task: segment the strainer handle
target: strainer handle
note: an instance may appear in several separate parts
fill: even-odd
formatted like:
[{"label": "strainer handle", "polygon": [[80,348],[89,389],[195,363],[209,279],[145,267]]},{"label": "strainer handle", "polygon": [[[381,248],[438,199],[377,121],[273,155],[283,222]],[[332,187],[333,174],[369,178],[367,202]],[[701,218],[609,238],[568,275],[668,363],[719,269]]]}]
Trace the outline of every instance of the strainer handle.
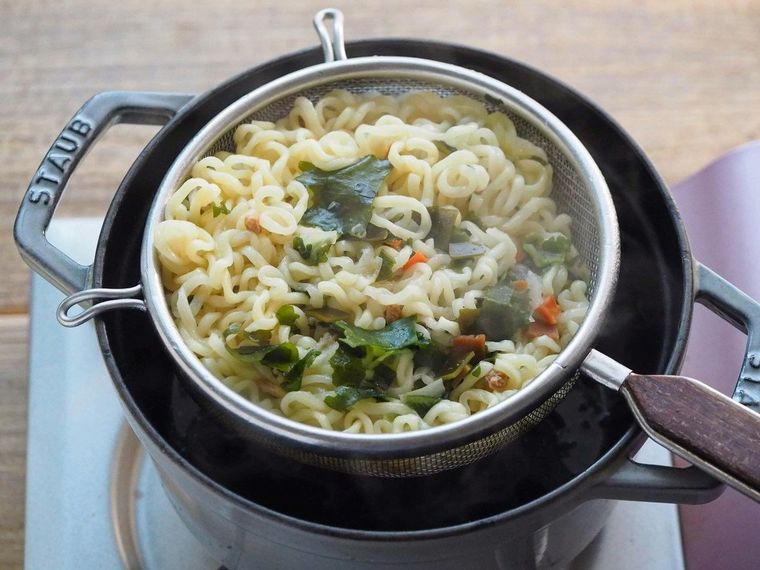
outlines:
[{"label": "strainer handle", "polygon": [[340,10],[333,8],[327,8],[317,12],[313,19],[313,23],[319,37],[323,51],[325,62],[330,62],[347,59],[344,40],[344,32],[343,15]]},{"label": "strainer handle", "polygon": [[87,285],[90,267],[79,264],[50,243],[45,235],[53,214],[73,171],[94,143],[110,126],[120,123],[163,125],[192,99],[193,95],[165,93],[113,91],[97,94],[85,103],[67,124],[52,145],[36,172],[24,197],[17,215],[14,228],[14,237],[21,256],[30,267],[63,292],[68,294],[84,289]]}]

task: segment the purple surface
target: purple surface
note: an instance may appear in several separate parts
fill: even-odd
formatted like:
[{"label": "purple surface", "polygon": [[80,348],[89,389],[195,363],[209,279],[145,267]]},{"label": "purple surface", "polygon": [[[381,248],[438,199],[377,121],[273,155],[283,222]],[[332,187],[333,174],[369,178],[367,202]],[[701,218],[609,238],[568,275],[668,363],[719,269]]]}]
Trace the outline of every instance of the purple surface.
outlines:
[{"label": "purple surface", "polygon": [[[754,298],[760,299],[760,182],[760,141],[755,141],[729,152],[671,190],[683,218],[695,257]],[[685,562],[687,570],[707,570],[724,569],[739,570],[760,568],[760,505],[729,488],[719,499],[706,505],[680,507]],[[698,378],[726,394],[733,392],[744,351],[745,336],[702,307],[697,306],[682,374]]]}]

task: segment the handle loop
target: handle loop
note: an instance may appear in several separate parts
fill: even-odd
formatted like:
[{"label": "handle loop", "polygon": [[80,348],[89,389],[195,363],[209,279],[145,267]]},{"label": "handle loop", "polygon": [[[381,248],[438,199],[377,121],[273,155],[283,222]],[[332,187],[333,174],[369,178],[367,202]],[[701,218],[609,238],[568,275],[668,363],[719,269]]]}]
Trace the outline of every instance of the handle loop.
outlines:
[{"label": "handle loop", "polygon": [[[121,289],[94,288],[74,293],[63,300],[56,311],[56,316],[59,323],[66,327],[76,327],[104,312],[114,309],[124,308],[146,310],[146,305],[143,299],[132,298],[142,293],[142,286],[138,284],[133,287]],[[76,305],[88,303],[100,299],[108,299],[110,300],[94,304],[73,316],[69,315],[69,311]]]},{"label": "handle loop", "polygon": [[343,15],[340,10],[333,8],[329,8],[318,11],[314,18],[313,23],[319,37],[323,50],[325,62],[330,62],[347,59],[344,40]]}]

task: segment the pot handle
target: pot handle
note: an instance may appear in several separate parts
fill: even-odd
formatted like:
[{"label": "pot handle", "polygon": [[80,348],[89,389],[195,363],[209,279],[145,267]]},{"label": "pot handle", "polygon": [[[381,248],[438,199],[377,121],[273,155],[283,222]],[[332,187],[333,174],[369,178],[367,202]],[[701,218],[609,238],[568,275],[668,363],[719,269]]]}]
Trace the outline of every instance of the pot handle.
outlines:
[{"label": "pot handle", "polygon": [[14,237],[22,257],[29,266],[64,293],[69,294],[84,289],[88,283],[90,267],[79,264],[49,242],[45,234],[61,196],[73,171],[92,145],[111,126],[119,123],[163,125],[195,96],[185,94],[142,92],[114,91],[97,94],[85,103],[67,124],[56,139],[38,168],[22,201],[14,226]]},{"label": "pot handle", "polygon": [[702,264],[696,262],[696,301],[703,305],[747,335],[747,345],[738,380],[733,395],[734,400],[760,413],[760,304],[726,280]]},{"label": "pot handle", "polygon": [[[655,440],[705,471],[760,502],[760,459],[751,451],[760,439],[760,342],[757,337],[757,329],[760,324],[760,304],[705,266],[695,261],[696,300],[748,335],[747,347],[740,375],[732,400],[696,380],[681,376],[639,375],[593,349],[582,366],[593,378],[623,394],[642,428]],[[612,488],[629,493],[636,487],[630,470],[620,475],[624,484]],[[656,483],[643,491],[646,496],[654,489],[654,500],[659,500]],[[648,472],[650,484],[653,472]]]},{"label": "pot handle", "polygon": [[712,501],[722,493],[724,487],[722,483],[695,466],[680,468],[639,463],[627,457],[617,470],[610,476],[598,482],[590,491],[590,498],[669,503],[700,504]]}]

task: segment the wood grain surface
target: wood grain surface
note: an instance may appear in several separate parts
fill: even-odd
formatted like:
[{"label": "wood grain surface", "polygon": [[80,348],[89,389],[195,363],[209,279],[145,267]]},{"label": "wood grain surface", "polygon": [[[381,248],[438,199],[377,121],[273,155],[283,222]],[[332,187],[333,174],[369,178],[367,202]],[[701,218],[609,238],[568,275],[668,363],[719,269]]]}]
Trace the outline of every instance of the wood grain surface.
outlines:
[{"label": "wood grain surface", "polygon": [[[102,90],[129,89],[200,93],[245,68],[293,50],[317,45],[310,18],[326,1],[281,2],[216,0],[147,2],[26,1],[0,0],[3,28],[0,38],[0,228],[0,260],[4,273],[0,288],[0,333],[4,342],[0,364],[0,569],[22,566],[24,488],[28,274],[15,249],[10,230],[18,205],[31,176],[55,136],[78,107],[93,94]],[[731,0],[657,0],[497,1],[387,0],[381,2],[331,2],[345,12],[347,40],[377,37],[419,37],[464,44],[506,55],[548,72],[586,94],[613,115],[645,149],[667,182],[676,182],[725,151],[760,136],[760,2]],[[153,128],[117,126],[106,135],[75,173],[57,215],[101,215],[128,166],[153,132]]]},{"label": "wood grain surface", "polygon": [[[752,452],[760,438],[760,415],[699,382],[683,376],[666,376],[630,374],[619,390],[643,419],[644,425],[658,435],[684,449],[691,456],[684,456],[686,460],[703,461],[728,476],[727,483],[734,486],[733,479],[756,494],[760,491],[760,455]],[[738,491],[747,492],[743,489],[737,487]]]}]

